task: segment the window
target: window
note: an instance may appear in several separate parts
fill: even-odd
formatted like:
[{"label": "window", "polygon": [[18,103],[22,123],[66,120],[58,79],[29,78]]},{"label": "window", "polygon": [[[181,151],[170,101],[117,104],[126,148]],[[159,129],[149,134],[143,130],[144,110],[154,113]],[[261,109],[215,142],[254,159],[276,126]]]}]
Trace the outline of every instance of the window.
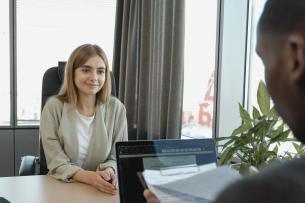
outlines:
[{"label": "window", "polygon": [[47,69],[58,65],[58,61],[67,61],[69,56],[76,47],[86,43],[97,44],[104,50],[107,55],[110,67],[112,66],[112,59],[116,5],[116,1],[110,0],[91,1],[83,0],[56,0],[58,1],[48,0],[43,1],[37,0],[17,0],[16,4],[17,38],[17,111],[17,124],[20,126],[39,125],[41,106],[41,87],[43,75]]},{"label": "window", "polygon": [[11,115],[11,111],[10,86],[10,47],[9,24],[9,0],[1,0],[0,3],[0,48],[1,64],[0,85],[0,121],[0,126],[9,126],[11,125],[11,121],[10,117]]},{"label": "window", "polygon": [[[249,50],[249,58],[248,62],[249,66],[249,82],[248,95],[246,95],[247,99],[247,104],[250,115],[252,115],[253,106],[259,109],[257,101],[257,91],[258,85],[261,79],[265,83],[264,65],[261,59],[257,54],[255,50],[256,46],[256,42],[257,34],[256,36],[258,22],[264,8],[264,6],[267,0],[253,0],[252,9],[252,15],[250,18],[251,26]],[[287,142],[279,146],[279,153],[283,153],[285,151],[293,152],[294,153],[296,152],[291,142]],[[276,146],[273,144],[270,148],[271,151]],[[273,106],[273,102],[271,100],[271,106]],[[279,121],[276,126],[280,125]],[[289,136],[292,137],[292,132]]]},{"label": "window", "polygon": [[184,90],[182,124],[182,139],[193,138],[212,138],[213,107],[214,89],[215,52],[216,48],[217,17],[218,1],[189,0],[185,2],[185,51],[184,62]]}]

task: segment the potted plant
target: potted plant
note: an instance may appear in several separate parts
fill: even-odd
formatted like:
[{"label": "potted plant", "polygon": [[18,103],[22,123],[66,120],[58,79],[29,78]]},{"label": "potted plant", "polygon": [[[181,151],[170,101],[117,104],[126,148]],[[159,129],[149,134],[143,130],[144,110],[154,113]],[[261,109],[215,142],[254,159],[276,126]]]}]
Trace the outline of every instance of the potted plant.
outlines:
[{"label": "potted plant", "polygon": [[[242,175],[247,176],[249,175],[249,168],[251,165],[258,168],[269,165],[273,163],[280,163],[287,160],[292,160],[297,158],[304,154],[305,149],[303,144],[299,144],[292,142],[296,150],[296,153],[291,153],[287,151],[281,154],[278,154],[278,145],[284,142],[291,141],[297,141],[296,139],[287,137],[290,133],[290,129],[284,130],[285,123],[283,121],[276,113],[274,107],[270,108],[270,97],[266,89],[266,85],[260,80],[257,93],[257,100],[260,110],[260,111],[253,106],[252,118],[249,114],[239,103],[240,115],[244,123],[237,128],[236,128],[229,137],[225,137],[215,138],[215,143],[224,140],[228,140],[225,144],[217,146],[223,146],[221,157],[219,161],[219,165],[230,165],[234,155],[238,157],[241,161],[239,171]],[[272,145],[272,149],[270,149]]]}]

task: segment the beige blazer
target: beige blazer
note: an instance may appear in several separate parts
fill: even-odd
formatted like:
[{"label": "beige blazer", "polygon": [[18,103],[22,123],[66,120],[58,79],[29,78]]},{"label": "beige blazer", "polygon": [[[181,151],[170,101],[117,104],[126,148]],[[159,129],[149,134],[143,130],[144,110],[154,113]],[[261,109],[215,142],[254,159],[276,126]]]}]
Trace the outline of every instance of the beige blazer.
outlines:
[{"label": "beige blazer", "polygon": [[48,174],[57,179],[60,179],[66,182],[71,182],[75,181],[71,177],[79,170],[98,171],[103,170],[108,167],[112,167],[116,171],[115,143],[118,141],[128,141],[127,129],[126,111],[124,105],[117,99],[111,96],[108,107],[107,109],[107,104],[104,104],[98,100],[96,110],[94,127],[92,131],[92,136],[89,145],[86,158],[85,157],[83,168],[76,166],[78,158],[79,150],[77,131],[76,125],[75,114],[69,112],[69,103],[65,102],[62,102],[56,98],[51,98],[46,104],[41,115],[40,128],[41,137],[49,172]]}]

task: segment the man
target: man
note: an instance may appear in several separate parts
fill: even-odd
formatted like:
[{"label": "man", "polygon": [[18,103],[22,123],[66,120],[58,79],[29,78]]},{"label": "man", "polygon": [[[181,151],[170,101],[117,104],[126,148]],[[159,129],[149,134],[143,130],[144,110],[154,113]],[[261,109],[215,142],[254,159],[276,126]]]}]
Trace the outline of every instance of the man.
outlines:
[{"label": "man", "polygon": [[[258,25],[257,40],[256,51],[263,61],[265,68],[265,77],[268,90],[274,102],[275,108],[278,113],[290,127],[294,134],[301,142],[305,143],[305,0],[269,0],[266,4]],[[238,182],[230,186],[219,195],[215,203],[226,203],[230,202],[239,203],[246,203],[277,202],[275,203],[287,202],[291,203],[298,202],[305,202],[305,156],[295,161],[276,167],[268,169],[249,178]],[[155,203],[159,201],[148,189],[144,193],[148,203]]]}]

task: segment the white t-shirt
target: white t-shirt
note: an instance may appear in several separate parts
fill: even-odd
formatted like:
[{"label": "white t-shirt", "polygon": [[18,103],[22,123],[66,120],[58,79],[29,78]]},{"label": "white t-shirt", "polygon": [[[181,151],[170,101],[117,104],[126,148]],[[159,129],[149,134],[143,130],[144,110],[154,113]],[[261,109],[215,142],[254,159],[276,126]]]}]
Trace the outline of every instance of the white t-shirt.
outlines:
[{"label": "white t-shirt", "polygon": [[79,153],[77,163],[76,165],[80,167],[82,167],[87,154],[88,149],[90,141],[92,135],[92,131],[94,123],[95,113],[94,114],[92,117],[86,117],[82,115],[76,110],[76,120],[77,132],[79,147]]}]

